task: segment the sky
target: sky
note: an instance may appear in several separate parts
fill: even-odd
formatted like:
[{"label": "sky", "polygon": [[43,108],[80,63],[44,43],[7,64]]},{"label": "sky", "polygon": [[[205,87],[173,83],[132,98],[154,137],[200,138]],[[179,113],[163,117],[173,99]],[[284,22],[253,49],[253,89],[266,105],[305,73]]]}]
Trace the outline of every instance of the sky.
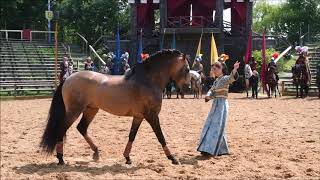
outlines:
[{"label": "sky", "polygon": [[[225,22],[226,21],[230,22],[231,20],[231,13],[230,9],[228,9],[224,10],[223,18]],[[273,4],[278,4],[283,3],[287,0],[267,0],[268,3]],[[254,0],[256,4],[259,0]]]}]

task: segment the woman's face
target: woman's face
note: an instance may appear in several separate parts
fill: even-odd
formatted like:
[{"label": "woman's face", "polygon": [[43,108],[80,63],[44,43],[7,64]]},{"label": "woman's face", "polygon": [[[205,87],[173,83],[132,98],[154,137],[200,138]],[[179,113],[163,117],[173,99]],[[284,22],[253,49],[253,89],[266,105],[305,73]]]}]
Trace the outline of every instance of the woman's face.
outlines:
[{"label": "woman's face", "polygon": [[213,65],[211,69],[215,76],[218,77],[222,75],[223,74],[222,69],[222,65],[219,63],[217,63]]}]

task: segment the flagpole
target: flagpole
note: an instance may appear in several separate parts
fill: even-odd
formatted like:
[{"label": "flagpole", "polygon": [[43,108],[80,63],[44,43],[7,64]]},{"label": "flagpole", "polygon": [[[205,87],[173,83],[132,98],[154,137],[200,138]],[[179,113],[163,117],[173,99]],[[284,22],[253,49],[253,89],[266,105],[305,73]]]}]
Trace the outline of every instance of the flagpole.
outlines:
[{"label": "flagpole", "polygon": [[55,56],[55,88],[57,88],[58,80],[58,71],[57,73],[58,69],[58,23],[56,20],[55,25],[55,34],[54,32],[55,44],[54,52]]}]

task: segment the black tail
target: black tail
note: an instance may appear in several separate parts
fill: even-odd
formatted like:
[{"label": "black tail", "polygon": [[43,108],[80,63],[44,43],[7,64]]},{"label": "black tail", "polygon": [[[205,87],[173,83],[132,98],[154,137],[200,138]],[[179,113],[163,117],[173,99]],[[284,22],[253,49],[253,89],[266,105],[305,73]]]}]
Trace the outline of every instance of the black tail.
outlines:
[{"label": "black tail", "polygon": [[62,140],[65,134],[65,123],[66,125],[65,116],[66,112],[65,111],[65,107],[62,95],[62,89],[63,83],[60,83],[55,92],[52,100],[51,105],[48,116],[48,120],[47,125],[41,140],[40,146],[43,150],[49,154],[53,153],[54,150],[57,143],[57,142]]}]

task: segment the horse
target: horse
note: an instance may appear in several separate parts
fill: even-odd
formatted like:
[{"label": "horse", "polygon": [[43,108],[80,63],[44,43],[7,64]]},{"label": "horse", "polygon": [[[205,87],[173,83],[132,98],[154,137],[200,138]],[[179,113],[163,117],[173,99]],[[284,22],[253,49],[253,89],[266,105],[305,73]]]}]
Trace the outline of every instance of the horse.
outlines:
[{"label": "horse", "polygon": [[316,85],[318,88],[318,96],[320,99],[320,64],[318,64],[316,68],[316,73],[317,71],[316,76]]},{"label": "horse", "polygon": [[191,84],[191,91],[192,91],[194,95],[194,99],[195,98],[199,99],[199,97],[202,98],[202,83],[201,79],[202,79],[200,74],[196,71],[192,70],[190,70]]},{"label": "horse", "polygon": [[[296,89],[296,95],[297,99],[299,97],[303,98],[304,96],[304,91],[306,96],[308,95],[308,79],[306,70],[306,66],[303,64],[296,64],[296,65],[292,67],[292,72],[293,84],[295,85]],[[299,88],[300,90],[300,96],[299,93]]]},{"label": "horse", "polygon": [[166,95],[168,99],[171,99],[172,91],[172,86],[173,82],[170,80],[165,87],[163,93],[163,97],[164,99]]},{"label": "horse", "polygon": [[174,80],[179,87],[190,84],[190,68],[184,54],[176,50],[163,50],[154,54],[142,63],[138,64],[131,68],[130,72],[124,76],[110,76],[99,73],[88,71],[82,71],[73,74],[57,87],[52,100],[47,123],[40,144],[42,151],[52,155],[55,148],[59,165],[64,164],[63,155],[63,139],[68,129],[82,113],[82,117],[77,127],[78,130],[93,151],[93,160],[99,160],[99,152],[97,147],[87,132],[88,127],[94,118],[98,111],[100,109],[118,116],[126,116],[133,117],[132,125],[129,135],[129,139],[123,154],[126,160],[126,164],[132,164],[130,156],[131,149],[138,130],[141,123],[144,119],[150,124],[168,159],[174,164],[179,164],[179,162],[171,153],[167,145],[160,126],[159,118],[162,102],[162,90],[170,79]]},{"label": "horse", "polygon": [[267,71],[266,76],[266,83],[268,86],[268,91],[267,91],[269,99],[274,92],[275,97],[276,99],[277,95],[277,89],[280,97],[281,96],[278,86],[278,81],[276,73],[276,67],[274,66],[270,66]]},{"label": "horse", "polygon": [[[249,83],[252,89],[252,98],[254,98],[258,99],[258,89],[259,79],[259,75],[257,71],[253,71],[253,75],[249,78]],[[248,98],[248,93],[247,96]]]}]

